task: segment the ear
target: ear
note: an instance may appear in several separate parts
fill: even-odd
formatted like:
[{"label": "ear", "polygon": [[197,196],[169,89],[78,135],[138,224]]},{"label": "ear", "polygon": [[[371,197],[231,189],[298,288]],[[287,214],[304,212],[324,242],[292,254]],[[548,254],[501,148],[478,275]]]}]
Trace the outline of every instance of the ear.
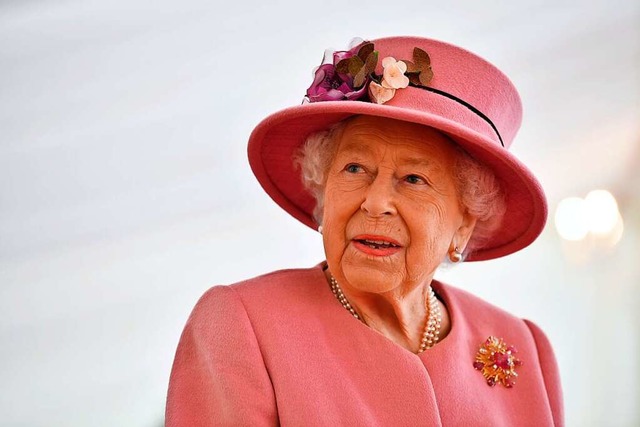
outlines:
[{"label": "ear", "polygon": [[465,212],[463,215],[462,221],[452,237],[452,241],[450,245],[450,251],[457,247],[460,252],[463,253],[471,237],[476,225],[477,221],[477,217],[473,216],[469,212]]}]

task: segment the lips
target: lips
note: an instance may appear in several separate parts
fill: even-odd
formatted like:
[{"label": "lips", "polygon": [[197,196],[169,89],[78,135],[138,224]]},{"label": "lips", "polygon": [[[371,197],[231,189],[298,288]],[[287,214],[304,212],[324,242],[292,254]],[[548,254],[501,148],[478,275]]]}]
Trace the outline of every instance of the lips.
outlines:
[{"label": "lips", "polygon": [[352,239],[354,246],[361,251],[371,255],[382,256],[386,256],[391,255],[399,250],[401,247],[400,243],[386,236],[368,235],[358,235]]}]

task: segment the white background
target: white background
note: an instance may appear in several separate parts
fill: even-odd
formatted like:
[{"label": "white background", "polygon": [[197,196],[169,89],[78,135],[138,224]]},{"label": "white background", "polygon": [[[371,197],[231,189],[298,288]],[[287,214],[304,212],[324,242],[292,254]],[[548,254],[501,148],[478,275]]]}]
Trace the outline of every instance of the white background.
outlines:
[{"label": "white background", "polygon": [[593,188],[606,188],[617,196],[625,223],[623,239],[613,249],[593,240],[569,244],[560,240],[551,221],[535,245],[505,259],[466,265],[442,272],[440,277],[541,325],[555,346],[564,385],[567,423],[574,426],[630,426],[640,424],[640,269],[638,260],[640,216],[640,3],[634,0],[580,1],[424,1],[309,2],[292,0],[215,2],[202,0],[0,1],[0,425],[18,426],[161,426],[168,377],[180,331],[198,297],[211,285],[233,282],[279,268],[311,266],[324,259],[319,236],[287,216],[261,191],[246,161],[246,140],[254,125],[269,113],[299,103],[326,48],[344,49],[353,36],[369,39],[391,35],[420,35],[446,40],[482,55],[507,73],[522,93],[526,118],[512,149],[538,175],[548,193],[551,210],[566,196],[583,196]]}]

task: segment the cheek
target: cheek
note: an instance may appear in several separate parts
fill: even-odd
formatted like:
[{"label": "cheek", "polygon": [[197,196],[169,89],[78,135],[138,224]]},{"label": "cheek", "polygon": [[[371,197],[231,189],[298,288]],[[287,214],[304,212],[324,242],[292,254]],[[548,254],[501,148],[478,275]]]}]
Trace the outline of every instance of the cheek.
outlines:
[{"label": "cheek", "polygon": [[330,177],[325,187],[324,198],[323,218],[324,226],[340,226],[345,227],[348,220],[359,208],[362,202],[361,199],[362,189],[365,187],[362,182],[347,181],[336,179]]},{"label": "cheek", "polygon": [[411,255],[424,261],[435,261],[439,263],[440,258],[445,254],[448,249],[453,226],[453,222],[452,213],[441,204],[435,203],[430,203],[425,201],[418,206],[414,206],[413,210],[407,214],[411,217],[410,226],[410,232],[413,251]]},{"label": "cheek", "polygon": [[323,222],[323,240],[327,249],[333,249],[337,244],[341,244],[345,238],[345,222],[341,215],[335,208],[331,207],[328,208],[325,206]]},{"label": "cheek", "polygon": [[323,210],[323,241],[326,253],[328,258],[339,256],[344,251],[346,238],[346,229],[347,223],[352,214],[353,209],[349,204],[342,191],[331,183],[327,183],[324,198],[325,202]]},{"label": "cheek", "polygon": [[323,220],[323,231],[322,236],[325,256],[330,269],[335,274],[341,271],[341,264],[348,246],[346,238],[346,228],[347,220],[344,214],[334,205],[325,206],[324,213],[325,217]]}]

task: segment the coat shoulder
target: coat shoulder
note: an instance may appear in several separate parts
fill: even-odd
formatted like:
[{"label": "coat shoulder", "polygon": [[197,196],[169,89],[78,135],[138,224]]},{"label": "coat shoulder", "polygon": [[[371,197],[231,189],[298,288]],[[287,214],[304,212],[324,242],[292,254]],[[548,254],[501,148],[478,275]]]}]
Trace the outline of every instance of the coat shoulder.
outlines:
[{"label": "coat shoulder", "polygon": [[488,321],[512,324],[515,323],[523,327],[525,323],[523,319],[467,291],[451,285],[436,281],[434,290],[442,294],[449,305],[449,309],[462,315],[466,318],[472,319],[474,322],[481,321]]},{"label": "coat shoulder", "polygon": [[271,311],[270,316],[281,316],[298,306],[303,307],[316,304],[325,289],[323,285],[325,281],[322,266],[318,265],[310,268],[284,269],[271,272],[231,284],[214,286],[205,292],[198,303],[199,306],[223,305],[230,304],[247,311],[250,316],[259,312],[266,314]]}]

